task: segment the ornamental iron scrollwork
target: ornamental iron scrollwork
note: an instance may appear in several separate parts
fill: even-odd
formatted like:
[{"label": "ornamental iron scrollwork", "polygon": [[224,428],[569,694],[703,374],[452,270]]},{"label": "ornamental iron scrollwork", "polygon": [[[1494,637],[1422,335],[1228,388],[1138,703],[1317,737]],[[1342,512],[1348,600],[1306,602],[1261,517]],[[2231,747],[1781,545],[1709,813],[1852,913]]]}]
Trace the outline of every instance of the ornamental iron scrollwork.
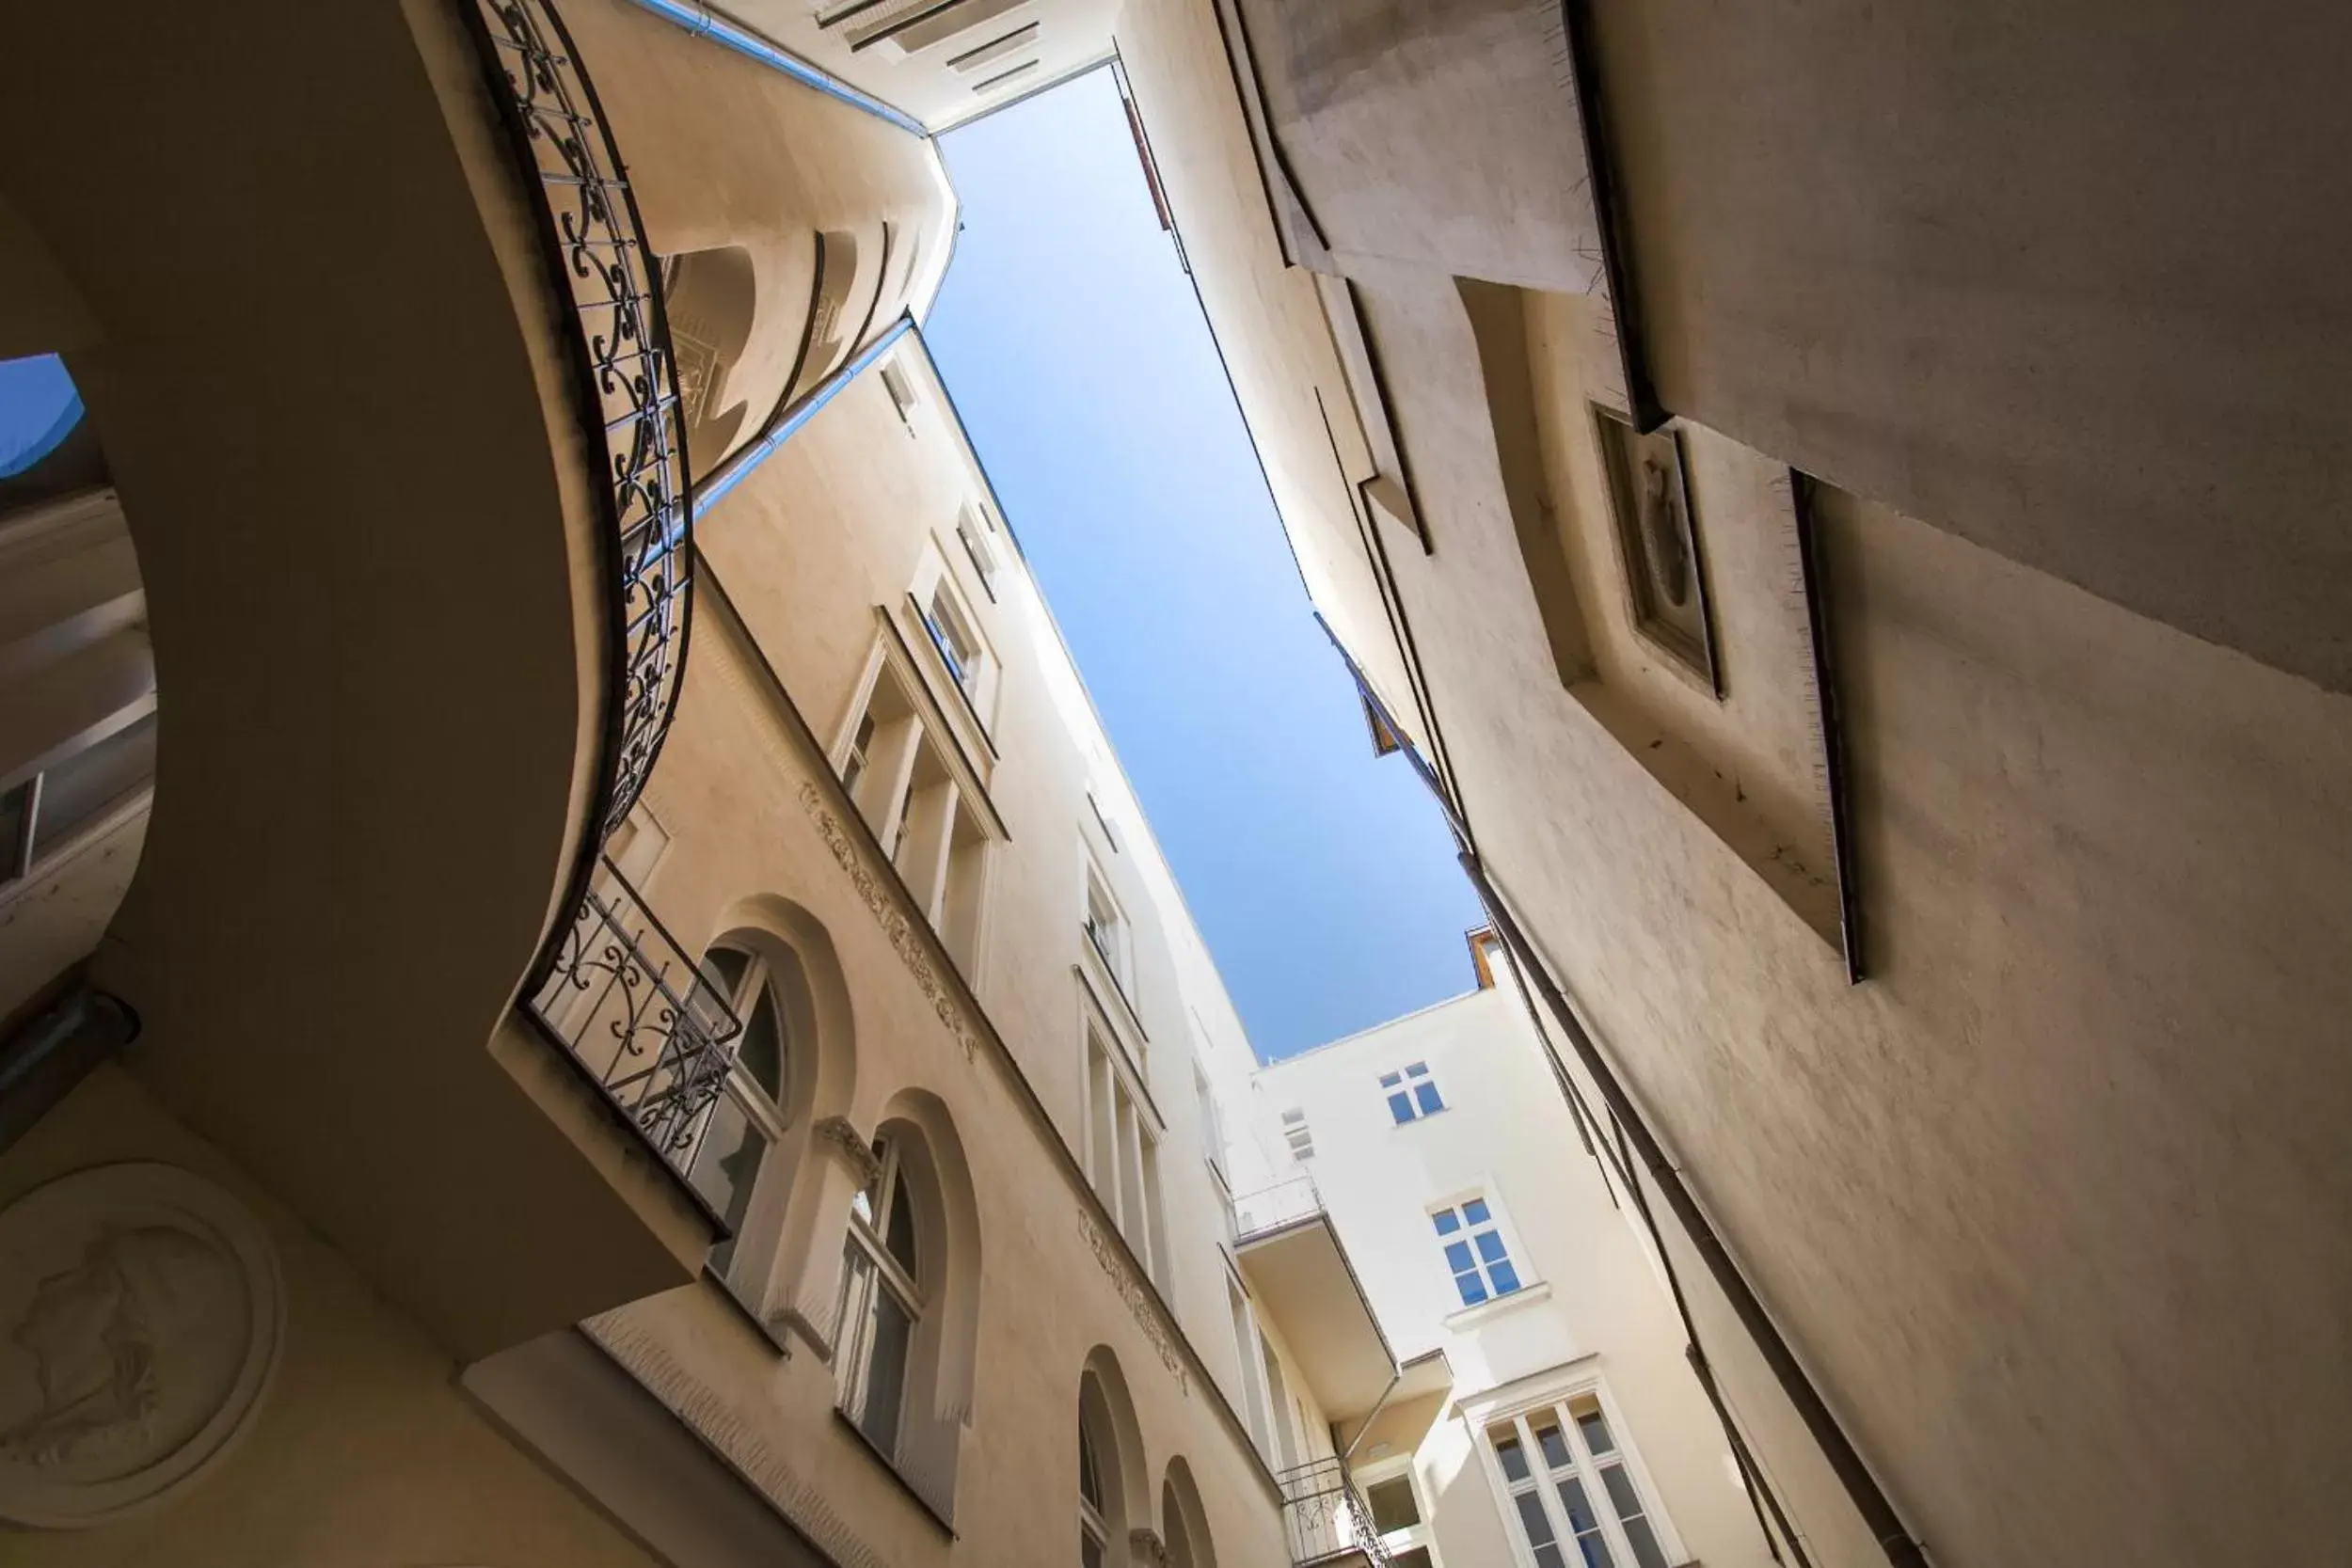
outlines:
[{"label": "ornamental iron scrollwork", "polygon": [[552,970],[530,1001],[532,1016],[580,1062],[653,1148],[683,1175],[690,1171],[730,1069],[740,1022],[719,990],[663,927],[612,861],[603,859],[572,924],[560,935]]},{"label": "ornamental iron scrollwork", "polygon": [[683,417],[660,277],[611,128],[561,16],[547,0],[463,0],[538,215],[548,276],[576,329],[572,356],[588,450],[604,451],[606,467],[597,494],[612,546],[606,574],[612,639],[606,759],[596,844],[600,847],[633,807],[657,759],[681,689],[690,626],[692,507]]},{"label": "ornamental iron scrollwork", "polygon": [[599,482],[591,487],[602,518],[608,698],[597,797],[572,879],[569,923],[552,933],[526,989],[530,1016],[565,1049],[664,1162],[688,1178],[730,1068],[739,1021],[602,850],[637,803],[657,759],[682,689],[691,618],[691,484],[681,403],[658,267],[608,120],[566,27],[549,0],[459,0],[538,224],[547,279],[567,321],[576,412],[586,451],[603,453]]},{"label": "ornamental iron scrollwork", "polygon": [[1283,1514],[1292,1562],[1300,1566],[1357,1558],[1370,1568],[1391,1568],[1392,1561],[1344,1459],[1334,1454],[1280,1471],[1277,1477],[1284,1500]]}]

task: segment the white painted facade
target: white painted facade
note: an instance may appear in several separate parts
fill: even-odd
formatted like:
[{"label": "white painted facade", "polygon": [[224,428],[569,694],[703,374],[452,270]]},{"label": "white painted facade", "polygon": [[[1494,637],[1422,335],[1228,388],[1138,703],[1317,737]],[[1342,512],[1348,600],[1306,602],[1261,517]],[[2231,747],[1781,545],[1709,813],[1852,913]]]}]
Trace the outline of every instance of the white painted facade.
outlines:
[{"label": "white painted facade", "polygon": [[[1636,1568],[1700,1561],[1711,1568],[1761,1568],[1772,1561],[1725,1440],[1683,1355],[1685,1340],[1666,1282],[1618,1183],[1591,1150],[1557,1085],[1510,969],[1490,946],[1492,984],[1259,1070],[1251,1145],[1280,1148],[1290,1179],[1311,1179],[1409,1381],[1358,1442],[1351,1465],[1401,1568],[1560,1568],[1574,1563]],[[1571,1500],[1581,1488],[1598,1521],[1598,1543],[1572,1552]],[[1312,1153],[1293,1156],[1285,1132],[1302,1113]],[[1604,1496],[1630,1497],[1624,1521]],[[1554,1463],[1525,1465],[1549,1444]]]}]

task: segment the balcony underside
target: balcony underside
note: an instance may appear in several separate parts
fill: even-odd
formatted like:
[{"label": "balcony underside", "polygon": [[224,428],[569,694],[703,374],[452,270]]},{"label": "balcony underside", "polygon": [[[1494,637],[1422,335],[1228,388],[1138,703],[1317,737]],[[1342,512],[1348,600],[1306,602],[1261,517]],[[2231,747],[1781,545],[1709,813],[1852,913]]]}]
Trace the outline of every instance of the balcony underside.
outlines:
[{"label": "balcony underside", "polygon": [[142,863],[92,969],[143,1021],[128,1063],[182,1117],[283,1196],[460,1354],[482,1354],[686,1278],[710,1236],[703,1219],[509,1004],[560,909],[593,809],[605,699],[594,465],[567,398],[560,316],[475,53],[448,7],[359,0],[327,25],[294,0],[233,8],[153,8],[131,24],[98,8],[40,7],[15,17],[0,72],[0,236],[36,235],[74,293],[72,306],[0,290],[0,342],[63,350],[104,440],[145,580],[160,691],[157,790]]},{"label": "balcony underside", "polygon": [[1304,1217],[1243,1238],[1236,1254],[1262,1315],[1275,1323],[1326,1417],[1338,1423],[1362,1418],[1377,1404],[1396,1375],[1397,1366],[1328,1217],[1319,1210]]}]

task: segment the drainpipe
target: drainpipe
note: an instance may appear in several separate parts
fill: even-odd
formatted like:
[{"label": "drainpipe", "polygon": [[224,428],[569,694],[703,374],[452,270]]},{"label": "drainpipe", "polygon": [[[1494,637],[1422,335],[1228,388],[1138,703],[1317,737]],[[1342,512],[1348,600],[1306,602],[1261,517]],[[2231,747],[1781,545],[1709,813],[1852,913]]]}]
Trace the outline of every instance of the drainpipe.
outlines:
[{"label": "drainpipe", "polygon": [[914,325],[912,315],[903,314],[861,351],[797,402],[781,410],[763,431],[692,487],[692,506],[696,520],[770,457],[863,372],[885,355]]},{"label": "drainpipe", "polygon": [[1458,857],[1496,927],[1546,1003],[1670,1209],[1851,1501],[1894,1568],[1930,1568],[1923,1547],[1913,1538],[1756,1297],[1635,1106],[1492,884],[1477,854],[1465,848]]}]

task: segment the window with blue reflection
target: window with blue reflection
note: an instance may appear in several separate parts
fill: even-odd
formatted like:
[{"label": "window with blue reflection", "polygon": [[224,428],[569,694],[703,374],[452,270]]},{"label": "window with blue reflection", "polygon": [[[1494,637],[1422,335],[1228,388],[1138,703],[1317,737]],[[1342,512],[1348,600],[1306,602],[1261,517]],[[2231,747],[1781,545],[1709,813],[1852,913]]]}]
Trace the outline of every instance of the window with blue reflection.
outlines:
[{"label": "window with blue reflection", "polygon": [[29,471],[63,443],[80,422],[84,413],[82,400],[61,358],[52,354],[0,360],[0,480]]},{"label": "window with blue reflection", "polygon": [[1399,1071],[1380,1074],[1379,1085],[1387,1092],[1387,1102],[1394,1123],[1402,1125],[1443,1110],[1445,1106],[1425,1062],[1412,1064]]},{"label": "window with blue reflection", "polygon": [[1476,1306],[1490,1299],[1510,1294],[1521,1289],[1522,1283],[1487,1200],[1476,1197],[1431,1212],[1432,1223],[1439,1237],[1446,1264],[1464,1307]]}]

